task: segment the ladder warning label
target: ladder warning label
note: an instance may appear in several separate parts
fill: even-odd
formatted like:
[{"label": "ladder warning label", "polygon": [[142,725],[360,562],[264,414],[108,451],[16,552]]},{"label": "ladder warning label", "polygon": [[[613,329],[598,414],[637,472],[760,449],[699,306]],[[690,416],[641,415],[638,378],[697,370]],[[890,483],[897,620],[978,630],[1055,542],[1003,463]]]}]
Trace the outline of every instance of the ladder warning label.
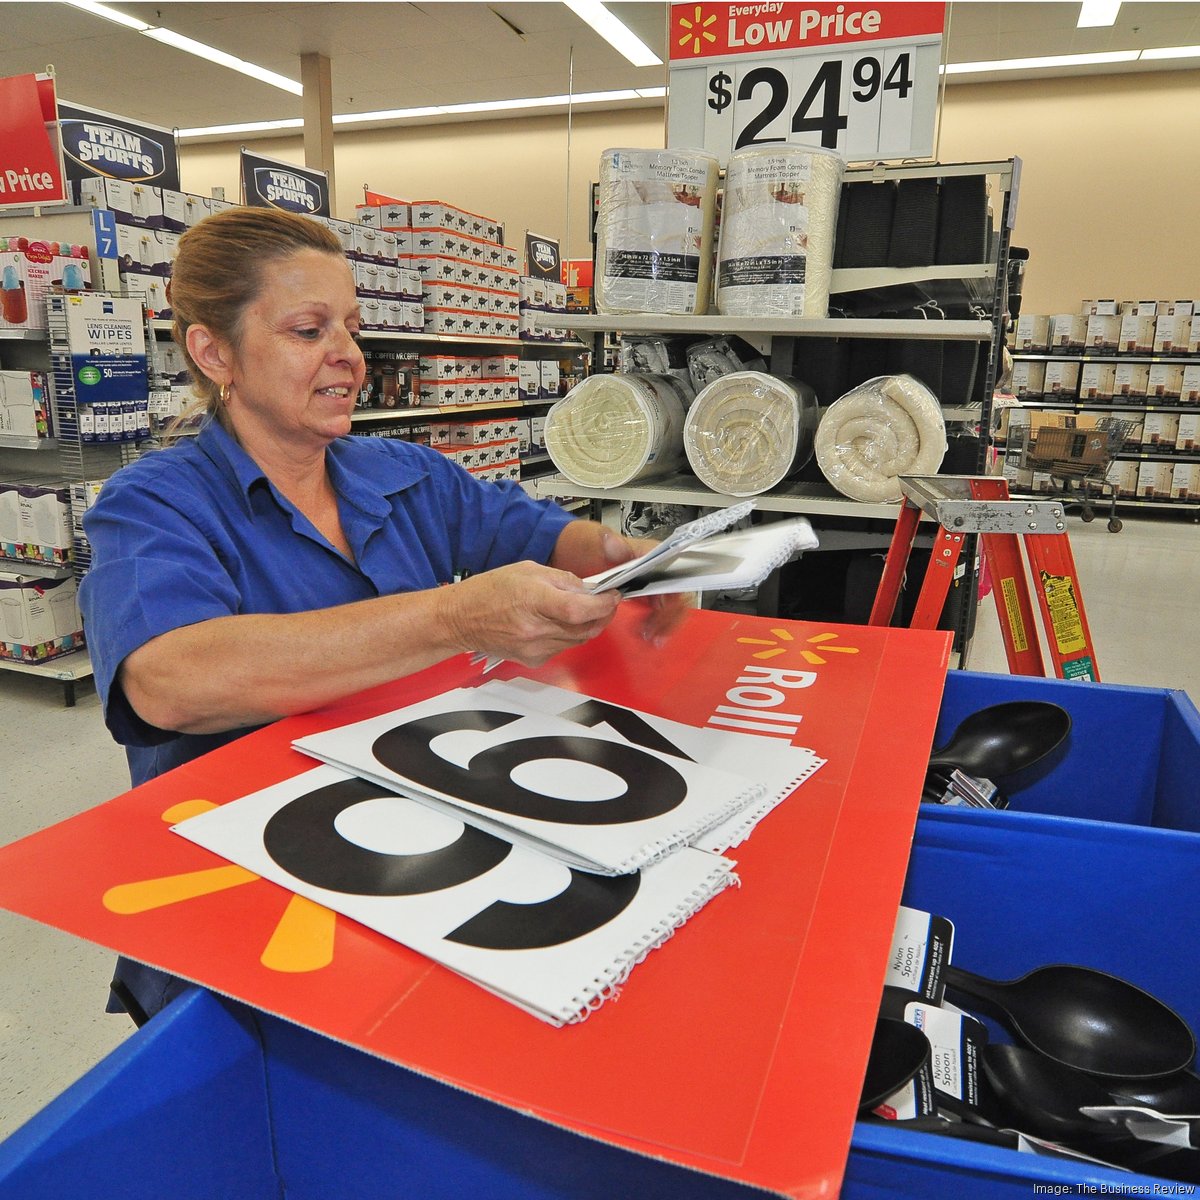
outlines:
[{"label": "ladder warning label", "polygon": [[1015,651],[1024,652],[1029,648],[1028,637],[1018,602],[1018,590],[1015,578],[1009,576],[1000,580],[1000,586],[1004,601],[1004,605]]},{"label": "ladder warning label", "polygon": [[1067,575],[1054,575],[1042,569],[1040,573],[1041,584],[1051,622],[1053,635],[1059,654],[1063,655],[1088,650],[1077,598],[1074,579]]},{"label": "ladder warning label", "polygon": [[1091,657],[1085,655],[1084,657],[1063,663],[1063,679],[1073,681],[1097,681],[1094,663]]}]

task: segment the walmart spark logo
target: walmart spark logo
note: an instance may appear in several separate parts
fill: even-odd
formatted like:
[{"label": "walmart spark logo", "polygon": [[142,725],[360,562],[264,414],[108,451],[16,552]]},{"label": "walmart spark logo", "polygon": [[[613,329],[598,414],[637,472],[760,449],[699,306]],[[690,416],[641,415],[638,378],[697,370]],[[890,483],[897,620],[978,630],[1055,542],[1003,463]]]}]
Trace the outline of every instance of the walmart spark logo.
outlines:
[{"label": "walmart spark logo", "polygon": [[[336,915],[332,910],[298,895],[291,895],[260,958],[262,965],[272,971],[295,973],[314,971],[329,965],[333,958]],[[261,877],[241,866],[229,865],[117,885],[108,890],[101,899],[105,909],[121,915],[134,915],[259,881]],[[217,807],[210,801],[195,799],[172,806],[162,813],[162,820],[171,825]]]},{"label": "walmart spark logo", "polygon": [[701,53],[704,43],[715,43],[716,38],[708,29],[717,22],[717,18],[715,14],[704,17],[701,5],[695,5],[693,18],[680,15],[677,26],[682,32],[677,44],[681,47],[687,47],[691,42],[691,52],[697,56]]},{"label": "walmart spark logo", "polygon": [[[817,648],[799,650],[800,657],[811,665],[824,665],[830,661],[824,654],[859,654],[859,647],[828,645],[840,636],[835,633],[827,632],[805,639],[806,644]],[[794,647],[795,637],[785,628],[771,628],[774,639],[743,637],[737,639],[740,644],[755,645],[765,648],[752,654],[753,659],[770,660],[786,653]]]}]

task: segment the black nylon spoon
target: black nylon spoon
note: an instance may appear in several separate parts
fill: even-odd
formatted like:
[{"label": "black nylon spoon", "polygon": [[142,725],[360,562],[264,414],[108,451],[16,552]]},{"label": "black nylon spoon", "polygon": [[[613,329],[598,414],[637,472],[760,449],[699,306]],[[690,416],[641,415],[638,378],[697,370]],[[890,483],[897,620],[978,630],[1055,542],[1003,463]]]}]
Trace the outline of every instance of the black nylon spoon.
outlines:
[{"label": "black nylon spoon", "polygon": [[910,1081],[931,1057],[931,1046],[925,1034],[914,1026],[896,1018],[880,1017],[877,1021],[860,1100],[860,1109],[869,1110],[874,1108]]},{"label": "black nylon spoon", "polygon": [[949,987],[983,1002],[1024,1044],[1058,1062],[1084,1072],[1124,1080],[1146,1080],[1180,1071],[1191,1063],[1197,1049],[1194,1034],[1180,1016],[1155,997],[1123,979],[1088,967],[1058,964],[1038,968],[1013,981],[997,981],[947,966],[944,977]]},{"label": "black nylon spoon", "polygon": [[972,775],[994,780],[1014,773],[1032,765],[1052,752],[1064,741],[1071,729],[1071,716],[1060,706],[1045,701],[1013,701],[987,707],[972,714],[962,720],[947,743],[932,753],[929,762],[930,771],[947,774],[956,768]]},{"label": "black nylon spoon", "polygon": [[1102,1106],[1108,1102],[1108,1092],[1097,1079],[1021,1046],[992,1043],[984,1047],[982,1057],[983,1070],[993,1096],[1016,1127],[1051,1141],[1083,1146],[1110,1140],[1127,1140],[1129,1136],[1122,1123],[1084,1116],[1079,1110],[1085,1106]]},{"label": "black nylon spoon", "polygon": [[1159,1079],[1138,1083],[1127,1081],[1112,1081],[1109,1087],[1113,1100],[1119,1103],[1133,1103],[1166,1114],[1200,1114],[1200,1076],[1191,1071],[1183,1071]]}]

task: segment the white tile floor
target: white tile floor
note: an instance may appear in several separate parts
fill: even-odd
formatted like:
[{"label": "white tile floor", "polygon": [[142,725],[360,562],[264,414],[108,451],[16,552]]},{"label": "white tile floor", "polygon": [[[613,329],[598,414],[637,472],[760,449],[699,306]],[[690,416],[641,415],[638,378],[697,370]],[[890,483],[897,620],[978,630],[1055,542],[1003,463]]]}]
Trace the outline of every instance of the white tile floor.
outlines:
[{"label": "white tile floor", "polygon": [[[1195,604],[1200,591],[1200,529],[1178,513],[1127,517],[1123,533],[1108,534],[1103,520],[1085,526],[1073,517],[1070,532],[1101,672],[1105,682],[1181,688],[1200,701],[1200,651]],[[109,952],[0,911],[0,1138],[8,1134],[124,1039],[134,1028],[126,1018],[102,1013],[113,960]],[[127,787],[124,755],[107,737],[93,688],[81,684],[76,708],[63,708],[61,687],[50,682],[0,671],[0,756],[6,785],[0,812],[0,845],[113,797]],[[987,671],[1007,671],[991,600],[980,611],[979,628],[967,667]]]}]

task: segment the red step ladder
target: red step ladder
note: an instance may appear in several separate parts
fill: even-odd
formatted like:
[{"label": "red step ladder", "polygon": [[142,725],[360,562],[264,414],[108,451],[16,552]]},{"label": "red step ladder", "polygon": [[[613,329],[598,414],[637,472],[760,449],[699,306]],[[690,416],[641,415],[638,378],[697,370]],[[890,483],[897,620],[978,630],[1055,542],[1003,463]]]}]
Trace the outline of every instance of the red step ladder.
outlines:
[{"label": "red step ladder", "polygon": [[990,572],[1009,669],[1012,674],[1042,676],[1046,674],[1029,587],[1030,578],[1055,675],[1062,679],[1099,681],[1100,677],[1061,504],[1055,501],[1010,500],[1006,479],[989,476],[901,477],[903,501],[868,624],[890,626],[922,513],[937,521],[934,546],[911,621],[912,628],[935,629],[960,558],[965,535],[979,533]]}]

